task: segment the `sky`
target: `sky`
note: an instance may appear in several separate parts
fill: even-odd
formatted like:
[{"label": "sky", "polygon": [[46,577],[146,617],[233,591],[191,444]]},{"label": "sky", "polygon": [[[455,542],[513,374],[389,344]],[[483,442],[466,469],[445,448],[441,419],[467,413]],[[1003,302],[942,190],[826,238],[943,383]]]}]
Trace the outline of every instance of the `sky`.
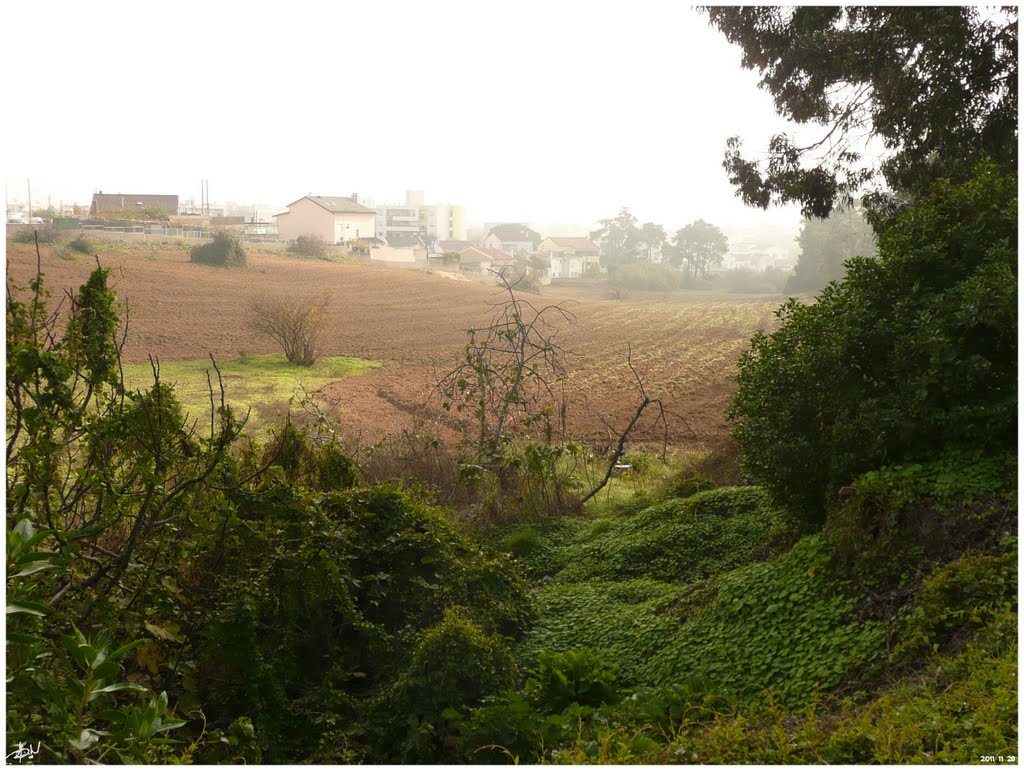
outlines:
[{"label": "sky", "polygon": [[506,221],[593,223],[627,206],[639,220],[662,223],[670,232],[699,218],[727,227],[773,224],[800,225],[795,206],[763,212],[744,207],[720,167],[728,136],[741,135],[750,154],[764,150],[772,134],[786,129],[754,73],[740,68],[741,55],[693,8],[669,2],[396,2],[391,0],[267,3],[56,2],[6,4],[0,36],[5,108],[0,133],[7,197],[24,200],[29,179],[34,202],[89,202],[93,192],[170,193],[199,199],[201,180],[208,179],[211,201],[284,205],[306,194],[345,195],[356,192],[379,203],[402,201],[405,189],[424,190],[428,202],[463,204],[471,222]]}]

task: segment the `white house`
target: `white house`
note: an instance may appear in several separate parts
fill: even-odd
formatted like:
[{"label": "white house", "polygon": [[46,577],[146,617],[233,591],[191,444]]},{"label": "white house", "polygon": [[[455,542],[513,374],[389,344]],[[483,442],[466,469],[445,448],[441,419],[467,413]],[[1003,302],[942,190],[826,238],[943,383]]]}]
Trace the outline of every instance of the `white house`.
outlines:
[{"label": "white house", "polygon": [[525,225],[516,223],[494,225],[489,231],[483,242],[485,246],[496,249],[515,256],[526,256],[534,251],[541,239],[538,233]]},{"label": "white house", "polygon": [[316,235],[329,243],[337,244],[376,237],[376,211],[358,203],[356,195],[348,197],[306,196],[288,205],[288,212],[274,215],[277,222],[279,240],[292,241],[302,235]]},{"label": "white house", "polygon": [[551,278],[581,278],[587,271],[600,267],[600,248],[587,237],[550,237],[543,240],[538,247],[538,252],[549,257]]}]

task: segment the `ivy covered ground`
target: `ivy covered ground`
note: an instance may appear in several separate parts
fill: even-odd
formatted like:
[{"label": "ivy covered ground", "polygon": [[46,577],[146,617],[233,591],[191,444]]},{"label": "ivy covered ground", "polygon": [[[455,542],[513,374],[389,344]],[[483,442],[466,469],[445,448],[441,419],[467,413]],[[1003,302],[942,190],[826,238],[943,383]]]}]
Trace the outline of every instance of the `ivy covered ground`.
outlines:
[{"label": "ivy covered ground", "polygon": [[[476,756],[494,760],[518,756],[519,761],[753,763],[831,763],[978,762],[983,755],[1016,755],[1016,590],[1015,485],[1013,464],[965,464],[956,478],[941,474],[941,464],[894,468],[857,481],[833,528],[807,535],[757,487],[723,487],[657,503],[643,510],[496,533],[496,541],[519,550],[519,563],[532,582],[533,625],[515,648],[529,677],[521,690],[490,698],[486,706],[465,715],[463,747],[479,741]],[[894,529],[884,534],[859,531],[862,514],[878,507],[892,508]],[[907,529],[895,523],[927,511],[937,532]],[[566,692],[561,712],[536,697],[554,688]]]}]

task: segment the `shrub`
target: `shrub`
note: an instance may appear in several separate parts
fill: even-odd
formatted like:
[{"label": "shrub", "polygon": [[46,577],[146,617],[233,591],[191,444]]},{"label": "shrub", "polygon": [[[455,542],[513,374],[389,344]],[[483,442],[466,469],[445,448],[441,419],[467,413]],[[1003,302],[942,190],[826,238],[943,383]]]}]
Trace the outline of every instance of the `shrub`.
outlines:
[{"label": "shrub", "polygon": [[39,243],[55,243],[59,241],[60,235],[59,231],[54,225],[37,225],[35,226],[8,226],[8,237],[13,241],[17,243],[33,243],[38,239]]},{"label": "shrub", "polygon": [[960,186],[937,184],[931,198],[904,214],[879,238],[880,259],[859,258],[849,261],[846,281],[828,286],[812,306],[790,300],[777,311],[783,326],[772,334],[758,333],[740,362],[737,391],[730,412],[747,469],[775,495],[813,523],[823,523],[826,501],[858,475],[887,463],[933,458],[952,447],[997,452],[1015,447],[1017,394],[1016,179],[999,176],[989,164],[979,166],[974,179]]},{"label": "shrub", "polygon": [[531,680],[527,683],[526,692],[534,702],[548,711],[559,712],[571,704],[594,707],[618,701],[620,694],[618,683],[619,675],[616,667],[605,661],[591,650],[583,649],[563,652],[542,651],[538,656],[537,668],[531,672]]},{"label": "shrub", "polygon": [[303,234],[298,237],[293,244],[289,245],[287,250],[289,253],[307,257],[323,259],[328,255],[328,245],[326,241],[319,236],[312,234]]},{"label": "shrub", "polygon": [[522,556],[530,553],[536,550],[540,544],[540,537],[535,527],[531,525],[526,525],[510,533],[502,542],[503,547],[516,556]]},{"label": "shrub", "polygon": [[68,242],[67,246],[71,249],[80,253],[87,254],[94,254],[98,248],[98,243],[84,235],[80,235]]},{"label": "shrub", "polygon": [[229,231],[218,231],[211,242],[192,247],[190,253],[192,262],[208,265],[223,267],[244,267],[246,263],[246,254],[237,237]]},{"label": "shrub", "polygon": [[322,294],[314,298],[292,298],[264,293],[252,298],[249,304],[249,326],[257,332],[271,338],[281,346],[289,363],[312,367],[321,354],[320,341],[326,319],[325,312],[330,300],[330,295]]},{"label": "shrub", "polygon": [[382,753],[404,762],[423,762],[443,756],[448,716],[460,708],[478,706],[486,696],[495,695],[513,686],[517,678],[516,663],[504,639],[481,630],[461,608],[446,609],[440,623],[424,632],[413,649],[408,667],[400,675],[393,688],[381,701],[380,719],[394,726],[394,734],[387,733]]},{"label": "shrub", "polygon": [[627,290],[641,290],[670,292],[693,286],[694,282],[689,281],[682,271],[663,265],[639,264],[627,264],[616,266],[613,273],[609,273],[609,280]]},{"label": "shrub", "polygon": [[784,271],[777,268],[767,268],[763,270],[743,269],[736,269],[724,271],[714,277],[712,283],[716,290],[734,293],[780,294],[786,284],[788,274]]}]

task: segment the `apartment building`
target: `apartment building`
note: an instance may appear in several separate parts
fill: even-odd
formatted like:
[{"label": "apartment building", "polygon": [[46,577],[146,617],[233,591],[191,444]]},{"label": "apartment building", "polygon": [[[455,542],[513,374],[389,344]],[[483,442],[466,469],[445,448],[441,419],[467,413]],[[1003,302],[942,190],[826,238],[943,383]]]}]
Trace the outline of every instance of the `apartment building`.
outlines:
[{"label": "apartment building", "polygon": [[404,204],[383,204],[375,207],[377,236],[385,239],[391,246],[426,246],[438,240],[465,240],[465,209],[461,206],[442,204],[425,204],[423,191],[406,191],[406,200]]}]

